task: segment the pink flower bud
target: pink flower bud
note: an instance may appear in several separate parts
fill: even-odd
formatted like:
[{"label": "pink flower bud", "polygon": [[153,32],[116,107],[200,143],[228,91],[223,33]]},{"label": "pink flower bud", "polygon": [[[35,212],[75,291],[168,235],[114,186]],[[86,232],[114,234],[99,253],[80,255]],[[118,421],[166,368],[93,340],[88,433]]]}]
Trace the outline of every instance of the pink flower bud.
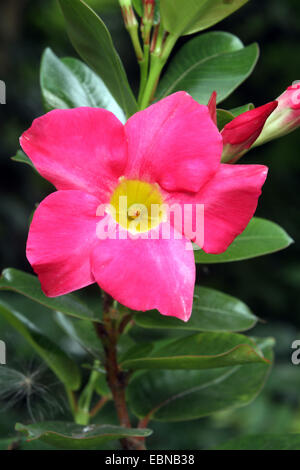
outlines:
[{"label": "pink flower bud", "polygon": [[217,93],[215,90],[212,94],[208,103],[208,107],[210,115],[214,123],[217,125],[217,110],[216,106],[217,98]]},{"label": "pink flower bud", "polygon": [[274,112],[278,105],[277,101],[274,101],[252,110],[246,112],[238,116],[225,126],[221,133],[223,140],[223,147],[222,162],[229,163],[227,162],[233,163],[238,160],[241,156],[249,150],[260,135],[265,124],[270,115]]},{"label": "pink flower bud", "polygon": [[278,106],[276,110],[268,119],[260,136],[255,145],[256,146],[263,144],[269,141],[283,136],[291,132],[300,126],[300,82],[296,82],[288,88],[277,100],[278,102]]}]

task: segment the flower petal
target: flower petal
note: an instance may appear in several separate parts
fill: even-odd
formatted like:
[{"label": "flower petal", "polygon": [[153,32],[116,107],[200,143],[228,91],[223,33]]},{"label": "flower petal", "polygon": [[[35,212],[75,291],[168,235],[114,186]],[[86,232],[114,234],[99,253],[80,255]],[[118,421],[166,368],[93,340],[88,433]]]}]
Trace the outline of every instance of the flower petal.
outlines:
[{"label": "flower petal", "polygon": [[96,225],[99,218],[96,218],[96,212],[100,202],[93,196],[81,191],[67,190],[52,193],[41,202],[34,214],[29,233],[26,253],[29,261],[39,278],[44,293],[49,297],[53,297],[71,292],[95,282],[90,266],[90,251],[98,241],[96,234]]},{"label": "flower petal", "polygon": [[20,140],[21,146],[41,175],[52,183],[58,189],[79,189],[98,196],[104,197],[124,171],[127,159],[127,146],[125,140],[124,127],[118,119],[111,113],[103,109],[83,107],[74,109],[54,110],[35,120],[30,128],[22,135]]},{"label": "flower petal", "polygon": [[143,111],[137,113],[129,119],[125,126],[125,130],[128,141],[128,164],[125,177],[147,180],[151,182],[158,182],[166,191],[183,190],[197,192],[214,174],[219,166],[222,152],[222,138],[209,113],[208,107],[195,102],[186,92],[178,92],[162,100]]},{"label": "flower petal", "polygon": [[[167,223],[160,224],[160,228],[147,233],[148,239],[134,236],[117,226],[116,239],[108,238],[101,240],[94,250],[92,256],[92,271],[98,284],[115,299],[126,306],[134,310],[141,311],[156,309],[163,315],[174,316],[186,321],[190,318],[192,308],[195,277],[195,269],[194,256],[191,243],[177,232],[180,239],[175,239],[175,232]],[[168,229],[171,235],[163,240],[163,233],[168,234]]]},{"label": "flower petal", "polygon": [[[173,222],[178,231],[181,228],[187,238],[191,239],[197,243],[206,253],[218,254],[224,252],[233,241],[246,227],[253,216],[256,209],[262,186],[267,176],[268,168],[261,165],[235,165],[221,164],[219,170],[209,183],[195,195],[184,193],[170,193],[167,197],[169,206],[180,203],[186,222],[177,224]],[[199,205],[203,205],[204,213],[204,226],[198,227],[195,231],[195,209]],[[194,236],[197,231],[197,238]],[[193,210],[189,210],[191,206]]]}]

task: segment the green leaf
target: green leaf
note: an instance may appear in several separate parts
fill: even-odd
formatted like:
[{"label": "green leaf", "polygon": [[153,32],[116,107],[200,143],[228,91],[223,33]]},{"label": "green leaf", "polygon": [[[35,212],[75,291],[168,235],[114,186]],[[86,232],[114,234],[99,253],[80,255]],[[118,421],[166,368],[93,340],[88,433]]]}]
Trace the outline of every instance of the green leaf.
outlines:
[{"label": "green leaf", "polygon": [[18,438],[16,437],[12,437],[8,438],[0,438],[0,451],[8,450],[11,449],[11,448],[15,442],[18,442]]},{"label": "green leaf", "polygon": [[45,335],[32,323],[11,305],[9,301],[0,298],[0,315],[16,330],[23,336],[32,347],[42,358],[66,387],[71,390],[76,390],[80,387],[81,379],[79,370],[76,364],[53,342]]},{"label": "green leaf", "polygon": [[161,10],[161,16],[165,29],[176,36],[180,36],[194,33],[208,28],[219,22],[247,3],[248,0],[164,0],[160,0]]},{"label": "green leaf", "polygon": [[[210,415],[218,411],[244,406],[253,400],[262,388],[271,366],[265,363],[260,363],[213,369],[191,371],[148,371],[138,372],[133,378],[129,385],[128,392],[129,403],[134,414],[140,418],[147,416],[152,420],[170,422],[191,420]],[[267,339],[256,342],[266,357],[271,361],[273,340]]]},{"label": "green leaf", "polygon": [[121,364],[121,369],[132,369],[136,370],[141,369],[206,369],[217,368],[250,363],[263,363],[267,362],[260,351],[252,340],[242,335],[230,333],[201,333],[174,340],[169,340],[155,343],[152,351],[148,354],[144,356],[140,354],[136,357],[124,360]]},{"label": "green leaf", "polygon": [[59,0],[65,19],[68,33],[71,41],[81,58],[99,75],[118,103],[125,112],[128,118],[137,111],[137,105],[131,89],[123,66],[119,56],[115,49],[109,32],[104,23],[92,9],[81,0]]},{"label": "green leaf", "polygon": [[243,302],[233,297],[213,289],[195,286],[193,309],[191,317],[187,323],[175,318],[164,316],[155,311],[151,311],[144,313],[137,313],[134,318],[136,324],[141,327],[159,329],[174,329],[192,331],[211,331],[215,332],[222,331],[243,331],[251,328],[257,323],[257,318]]},{"label": "green leaf", "polygon": [[24,163],[34,168],[34,166],[30,159],[28,157],[22,150],[18,150],[15,156],[11,157],[11,160],[18,162]]},{"label": "green leaf", "polygon": [[259,218],[253,218],[248,225],[242,234],[238,236],[224,253],[217,255],[207,254],[201,250],[195,250],[195,259],[196,263],[205,263],[203,264],[220,263],[238,261],[257,257],[279,251],[289,246],[293,241],[289,236],[279,225],[267,220]]},{"label": "green leaf", "polygon": [[46,49],[43,55],[41,63],[40,80],[43,98],[46,110],[74,108],[83,106],[104,108],[110,111],[114,114],[123,122],[126,120],[123,112],[102,80],[87,66],[79,60],[72,58],[67,58],[60,60],[50,49]]},{"label": "green leaf", "polygon": [[93,2],[96,4],[97,8],[97,10],[102,11],[113,11],[120,8],[119,1],[117,0],[96,0],[96,2]]},{"label": "green leaf", "polygon": [[90,321],[72,318],[63,314],[59,312],[55,312],[55,319],[57,323],[67,335],[76,341],[87,352],[95,357],[99,357],[99,352],[103,351],[102,344],[96,333],[95,329]]},{"label": "green leaf", "polygon": [[61,313],[82,319],[98,322],[101,322],[100,315],[90,309],[73,295],[70,294],[57,297],[58,298],[48,298],[42,291],[37,277],[27,273],[17,270],[18,269],[7,268],[2,273],[0,280],[0,290],[7,290],[16,292],[25,296],[45,306],[52,310],[61,312]]},{"label": "green leaf", "polygon": [[242,114],[251,110],[255,109],[255,106],[251,103],[247,104],[230,110],[230,113],[233,114],[234,117],[236,117]]},{"label": "green leaf", "polygon": [[152,431],[148,429],[127,429],[119,426],[107,425],[94,425],[82,426],[66,422],[43,422],[26,425],[17,422],[15,429],[26,434],[29,441],[39,439],[44,442],[58,448],[74,450],[98,450],[99,446],[113,440],[129,437],[147,437],[151,435]]},{"label": "green leaf", "polygon": [[217,91],[217,102],[219,103],[229,96],[241,83],[247,79],[252,72],[258,59],[259,51],[257,44],[253,44],[245,48],[241,41],[236,37],[228,33],[220,32],[210,32],[192,39],[185,44],[174,57],[160,83],[158,88],[157,97],[160,99],[178,91],[184,90],[200,103],[206,106],[213,91]]},{"label": "green leaf", "polygon": [[[148,356],[150,355],[154,348],[154,344],[152,343],[143,342],[141,343],[136,343],[128,350],[122,355],[121,356],[119,360],[120,364],[125,363],[125,362],[134,360],[137,358]],[[159,345],[159,342],[157,342],[157,345]]]},{"label": "green leaf", "polygon": [[273,434],[261,434],[259,435],[253,435],[240,437],[232,440],[220,446],[217,450],[300,450],[300,434],[283,434],[279,435]]},{"label": "green leaf", "polygon": [[218,128],[220,131],[229,123],[236,117],[229,111],[221,109],[217,109],[217,124]]}]

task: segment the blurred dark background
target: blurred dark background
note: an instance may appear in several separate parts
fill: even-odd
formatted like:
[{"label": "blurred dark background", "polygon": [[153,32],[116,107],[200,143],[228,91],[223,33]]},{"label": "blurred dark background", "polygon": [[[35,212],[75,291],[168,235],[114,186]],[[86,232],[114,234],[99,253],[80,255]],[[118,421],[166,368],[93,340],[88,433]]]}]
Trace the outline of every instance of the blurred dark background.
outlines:
[{"label": "blurred dark background", "polygon": [[[299,253],[300,231],[299,216],[300,194],[300,129],[289,136],[252,151],[244,157],[243,163],[263,163],[270,167],[270,173],[261,198],[257,215],[267,218],[283,226],[296,243],[283,252],[249,261],[200,268],[197,281],[204,285],[218,288],[245,301],[260,318],[266,322],[255,328],[256,335],[273,335],[277,340],[276,364],[267,387],[261,396],[249,407],[233,412],[220,414],[208,420],[184,425],[197,431],[184,438],[183,425],[172,425],[173,435],[172,448],[202,447],[213,445],[239,433],[267,431],[279,432],[300,431],[300,366],[292,366],[290,361],[292,340],[300,338],[300,260]],[[33,119],[43,113],[39,84],[39,66],[41,55],[45,47],[51,47],[58,56],[76,55],[65,32],[63,18],[55,0],[2,0],[0,4],[0,79],[5,81],[7,88],[7,105],[0,105],[0,241],[0,268],[9,266],[30,271],[30,267],[25,258],[25,246],[29,218],[35,204],[52,191],[52,187],[28,167],[10,160],[19,148],[18,139],[21,134],[31,123]],[[274,99],[295,80],[300,80],[300,0],[252,0],[246,6],[214,28],[236,34],[247,45],[257,40],[261,47],[260,60],[253,74],[222,106],[229,109],[250,102],[258,106]],[[135,89],[138,72],[118,7],[111,11],[104,0],[88,0],[87,3],[100,12],[111,32],[116,46],[124,62],[131,83]],[[161,441],[152,440],[153,447],[171,446],[169,434]],[[11,428],[0,413],[0,436]],[[158,424],[160,437],[168,434],[168,425]],[[0,322],[0,338],[6,326]],[[184,38],[179,43],[177,47],[190,38]],[[176,434],[182,439],[176,442]]]}]

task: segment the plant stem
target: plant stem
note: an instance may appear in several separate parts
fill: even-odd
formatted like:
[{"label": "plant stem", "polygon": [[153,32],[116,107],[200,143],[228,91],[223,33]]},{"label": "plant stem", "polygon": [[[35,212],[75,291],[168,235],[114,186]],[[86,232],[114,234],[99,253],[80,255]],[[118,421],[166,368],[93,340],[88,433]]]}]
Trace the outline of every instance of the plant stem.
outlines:
[{"label": "plant stem", "polygon": [[140,68],[140,85],[139,90],[138,103],[141,101],[147,81],[149,68],[150,50],[150,46],[145,44],[144,49],[144,56],[143,60],[139,62]]},{"label": "plant stem", "polygon": [[[98,335],[102,342],[105,354],[105,364],[107,382],[111,391],[120,424],[127,428],[131,428],[131,424],[127,408],[125,392],[129,375],[120,370],[117,358],[117,343],[120,332],[113,318],[115,313],[113,307],[114,299],[107,294],[103,293],[103,324],[94,324]],[[137,439],[129,438],[125,438],[121,440],[122,448],[129,450],[140,450],[145,449],[143,442]]]},{"label": "plant stem", "polygon": [[96,404],[91,410],[90,413],[90,417],[93,417],[97,415],[97,414],[110,399],[111,398],[107,396],[103,396]]},{"label": "plant stem", "polygon": [[165,31],[161,22],[155,27],[155,29],[152,41],[151,49],[151,53],[153,53],[157,55],[161,55],[162,51],[162,47],[163,41],[165,35]]},{"label": "plant stem", "polygon": [[137,59],[139,63],[143,60],[143,52],[140,41],[139,34],[138,29],[139,31],[139,25],[137,20],[130,0],[119,0],[120,5],[122,14],[124,21],[125,26],[130,36],[131,40]]},{"label": "plant stem", "polygon": [[150,68],[149,77],[143,93],[143,95],[140,101],[140,109],[145,109],[150,103],[155,93],[160,76],[163,68],[168,59],[171,52],[177,40],[177,36],[170,34],[167,37],[164,45],[161,44],[162,36],[160,31],[159,41],[152,54],[151,55],[151,64]]},{"label": "plant stem", "polygon": [[148,80],[144,89],[143,95],[140,101],[140,109],[142,110],[148,107],[151,101],[151,99],[155,92],[160,75],[164,65],[160,57],[152,55],[151,60],[151,65]]},{"label": "plant stem", "polygon": [[143,51],[141,46],[139,37],[138,32],[138,24],[129,26],[126,28],[129,33],[134,49],[138,61],[140,64],[143,60],[144,56]]},{"label": "plant stem", "polygon": [[99,372],[95,369],[100,366],[100,361],[96,360],[94,362],[94,370],[92,370],[90,375],[89,380],[86,386],[82,392],[80,397],[78,401],[78,408],[76,414],[76,421],[78,424],[85,425],[89,424],[90,418],[91,417],[90,412],[90,408],[93,395],[96,382],[99,376]]},{"label": "plant stem", "polygon": [[139,90],[138,103],[141,101],[147,81],[148,77],[150,57],[150,43],[151,37],[154,18],[154,10],[155,6],[154,3],[148,3],[147,1],[143,1],[143,16],[141,22],[141,34],[143,41],[143,60],[140,64],[141,70],[141,74],[140,85]]},{"label": "plant stem", "polygon": [[74,392],[68,388],[66,386],[65,389],[68,400],[72,414],[75,420],[76,420],[77,404],[76,398]]}]

